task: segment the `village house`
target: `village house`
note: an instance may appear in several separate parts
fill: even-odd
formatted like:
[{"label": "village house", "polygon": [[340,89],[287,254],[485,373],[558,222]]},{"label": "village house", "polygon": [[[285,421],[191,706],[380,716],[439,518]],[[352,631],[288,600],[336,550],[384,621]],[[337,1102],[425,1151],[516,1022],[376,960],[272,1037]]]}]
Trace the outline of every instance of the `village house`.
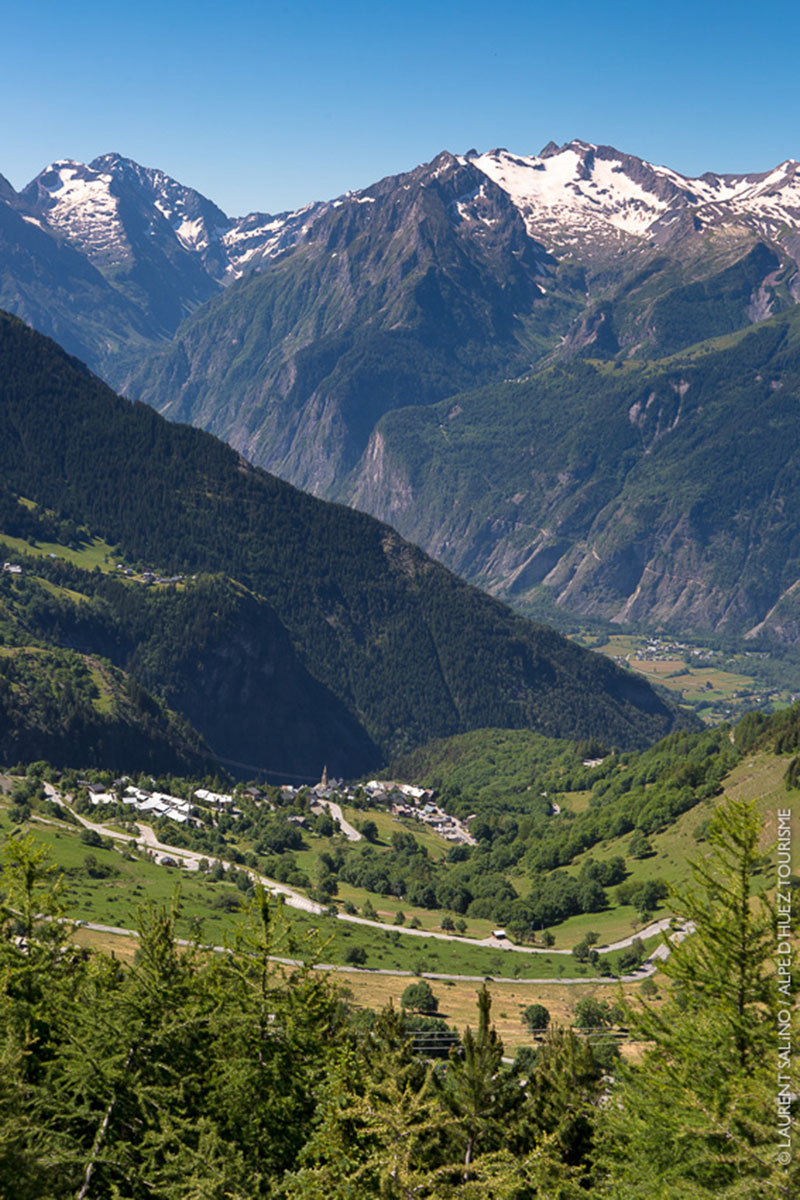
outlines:
[{"label": "village house", "polygon": [[232,805],[234,801],[233,795],[217,793],[201,787],[194,792],[194,796],[203,803],[219,806],[228,805]]}]

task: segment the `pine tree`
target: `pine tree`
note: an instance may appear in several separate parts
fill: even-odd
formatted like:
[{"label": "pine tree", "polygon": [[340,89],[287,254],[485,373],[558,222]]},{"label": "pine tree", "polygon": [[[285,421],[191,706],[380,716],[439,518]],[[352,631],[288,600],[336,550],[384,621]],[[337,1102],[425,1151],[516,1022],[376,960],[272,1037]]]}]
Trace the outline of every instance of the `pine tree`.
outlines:
[{"label": "pine tree", "polygon": [[1,855],[0,928],[0,1200],[19,1200],[55,1194],[63,1181],[53,1156],[46,1128],[46,1112],[43,1104],[50,1067],[59,1050],[65,1010],[69,1007],[83,977],[83,962],[67,945],[69,926],[61,920],[61,881],[45,849],[28,836],[8,838]]},{"label": "pine tree", "polygon": [[359,1044],[346,1043],[340,1047],[324,1084],[318,1126],[301,1156],[301,1168],[284,1183],[286,1194],[292,1200],[418,1200],[439,1195],[437,1145],[448,1124],[448,1115],[441,1110],[432,1081],[432,1068],[414,1057],[411,1039],[405,1034],[397,1011],[391,1005],[378,1015],[373,1031]]},{"label": "pine tree", "polygon": [[478,1029],[475,1035],[468,1026],[463,1037],[463,1053],[451,1052],[443,1093],[444,1102],[456,1118],[456,1132],[463,1145],[464,1178],[469,1179],[471,1165],[478,1151],[485,1146],[492,1150],[502,1113],[504,1094],[508,1089],[508,1078],[502,1071],[503,1044],[494,1027],[490,1025],[491,996],[484,984],[478,996]]},{"label": "pine tree", "polygon": [[763,861],[760,824],[752,805],[730,800],[713,815],[708,832],[711,855],[693,865],[693,885],[672,901],[688,936],[673,941],[665,969],[673,982],[672,994],[662,1009],[646,1004],[628,1014],[632,1028],[650,1045],[640,1066],[628,1066],[603,1111],[602,1148],[607,1175],[600,1194],[620,1200],[693,1200],[712,1196],[752,1200],[788,1198],[798,1179],[778,1161],[775,1112],[777,991],[774,964],[775,927],[772,906],[755,889],[755,875]]}]

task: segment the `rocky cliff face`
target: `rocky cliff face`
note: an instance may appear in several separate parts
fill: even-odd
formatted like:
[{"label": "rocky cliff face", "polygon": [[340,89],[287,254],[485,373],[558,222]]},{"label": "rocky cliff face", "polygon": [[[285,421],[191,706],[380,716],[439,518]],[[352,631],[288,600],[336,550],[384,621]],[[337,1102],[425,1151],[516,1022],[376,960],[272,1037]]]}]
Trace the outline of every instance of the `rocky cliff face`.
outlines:
[{"label": "rocky cliff face", "polygon": [[380,422],[353,480],[352,501],[384,516],[465,576],[524,607],[546,599],[567,611],[624,623],[662,624],[675,629],[711,629],[734,634],[766,632],[794,641],[800,564],[793,513],[800,493],[800,460],[796,451],[800,389],[800,319],[795,311],[752,331],[661,362],[620,365],[578,361],[532,375],[527,381],[501,385],[453,398],[423,413],[393,413]]},{"label": "rocky cliff face", "polygon": [[[684,176],[609,147],[576,141],[528,157],[500,151],[440,156],[414,170],[294,213],[230,218],[199,193],[116,154],[89,163],[56,162],[19,195],[0,187],[0,301],[64,341],[131,396],[144,399],[170,417],[212,430],[256,462],[321,496],[355,504],[388,520],[464,574],[523,604],[541,584],[561,605],[618,619],[686,620],[717,628],[756,626],[792,583],[779,568],[781,539],[768,507],[751,497],[767,535],[731,502],[723,515],[704,485],[709,455],[717,492],[736,493],[730,467],[737,455],[700,413],[714,409],[725,428],[735,407],[738,433],[767,435],[759,407],[762,388],[748,362],[751,397],[702,350],[688,355],[694,374],[670,376],[668,362],[702,340],[728,338],[794,310],[800,293],[800,168],[792,159],[763,174]],[[715,387],[729,389],[727,411],[710,394],[696,406],[707,368]],[[460,395],[484,384],[499,388],[483,406]],[[541,402],[561,370],[567,371],[557,403]],[[757,560],[770,575],[764,586],[742,570]],[[643,362],[669,382],[653,391]],[[718,564],[737,561],[730,583]],[[602,364],[587,375],[579,365],[585,360]],[[672,458],[683,454],[685,480]],[[772,546],[767,563],[758,542]]]}]

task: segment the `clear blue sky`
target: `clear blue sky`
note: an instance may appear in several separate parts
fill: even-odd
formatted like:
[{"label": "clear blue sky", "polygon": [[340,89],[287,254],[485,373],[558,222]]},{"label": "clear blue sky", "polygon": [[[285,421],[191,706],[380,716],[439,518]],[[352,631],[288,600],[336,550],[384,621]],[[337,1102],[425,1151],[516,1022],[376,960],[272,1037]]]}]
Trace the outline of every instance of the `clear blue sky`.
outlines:
[{"label": "clear blue sky", "polygon": [[168,173],[205,193],[233,216],[256,209],[274,212],[356,188],[429,159],[444,147],[455,152],[504,146],[521,153],[535,153],[550,139],[560,143],[573,137],[608,143],[684,172],[764,170],[788,157],[800,158],[800,4],[776,0],[623,3],[619,0],[481,0],[263,1],[151,0],[82,0],[75,4],[46,0],[29,6],[5,4],[0,32],[0,62],[5,118],[0,136],[0,170],[18,189],[56,157],[87,160],[112,149]]}]

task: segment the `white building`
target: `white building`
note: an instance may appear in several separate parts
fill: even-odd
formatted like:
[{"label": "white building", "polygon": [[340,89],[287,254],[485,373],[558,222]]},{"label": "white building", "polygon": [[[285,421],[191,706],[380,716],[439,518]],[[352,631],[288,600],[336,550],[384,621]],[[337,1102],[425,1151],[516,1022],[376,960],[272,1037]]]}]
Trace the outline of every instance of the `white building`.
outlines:
[{"label": "white building", "polygon": [[222,805],[229,805],[233,804],[233,796],[228,794],[221,794],[202,788],[195,791],[194,796],[200,801],[207,804]]}]

